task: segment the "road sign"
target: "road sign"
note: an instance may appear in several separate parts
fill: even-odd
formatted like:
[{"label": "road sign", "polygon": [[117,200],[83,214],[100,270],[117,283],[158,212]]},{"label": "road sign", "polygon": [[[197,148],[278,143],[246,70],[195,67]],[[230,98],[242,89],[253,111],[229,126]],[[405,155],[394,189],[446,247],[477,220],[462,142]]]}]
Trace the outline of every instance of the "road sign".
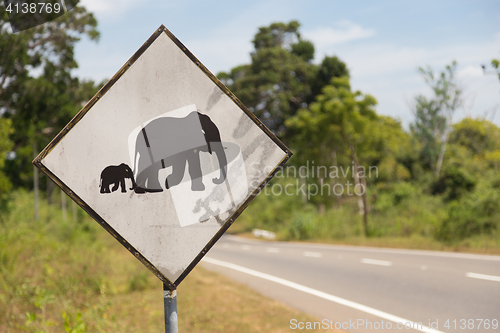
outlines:
[{"label": "road sign", "polygon": [[37,166],[171,289],[175,288],[215,243],[292,154],[212,73],[203,66],[185,46],[162,25],[40,154],[33,162]]}]

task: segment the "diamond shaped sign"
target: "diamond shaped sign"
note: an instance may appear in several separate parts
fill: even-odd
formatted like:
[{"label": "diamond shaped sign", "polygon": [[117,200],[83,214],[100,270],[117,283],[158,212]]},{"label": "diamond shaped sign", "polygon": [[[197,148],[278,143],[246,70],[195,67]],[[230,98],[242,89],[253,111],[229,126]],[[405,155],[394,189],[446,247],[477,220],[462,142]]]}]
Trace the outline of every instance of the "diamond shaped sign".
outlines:
[{"label": "diamond shaped sign", "polygon": [[102,226],[132,253],[173,291],[179,284],[290,157],[291,153],[259,120],[162,25],[149,39],[51,142],[33,162]]}]

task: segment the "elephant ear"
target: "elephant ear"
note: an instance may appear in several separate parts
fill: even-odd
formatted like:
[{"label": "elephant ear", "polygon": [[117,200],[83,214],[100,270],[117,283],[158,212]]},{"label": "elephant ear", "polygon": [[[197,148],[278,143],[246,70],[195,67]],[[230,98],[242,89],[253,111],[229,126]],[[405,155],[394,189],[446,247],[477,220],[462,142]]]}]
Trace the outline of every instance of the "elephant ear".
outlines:
[{"label": "elephant ear", "polygon": [[220,144],[221,140],[220,133],[217,127],[212,121],[208,115],[202,114],[198,112],[198,114],[203,133],[204,133],[205,139],[207,143],[208,149],[210,154],[212,154],[212,150],[211,143],[214,142],[219,142]]},{"label": "elephant ear", "polygon": [[205,132],[205,131],[202,130],[203,134],[204,134],[205,140],[207,144],[208,150],[209,153],[212,154],[212,151],[210,142],[207,138],[207,136]]}]

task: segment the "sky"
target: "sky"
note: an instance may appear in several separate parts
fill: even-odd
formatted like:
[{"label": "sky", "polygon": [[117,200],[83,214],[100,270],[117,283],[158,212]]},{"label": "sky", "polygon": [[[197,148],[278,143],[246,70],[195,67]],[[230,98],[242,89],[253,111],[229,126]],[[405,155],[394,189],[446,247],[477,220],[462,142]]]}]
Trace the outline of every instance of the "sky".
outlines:
[{"label": "sky", "polygon": [[500,59],[500,0],[402,0],[358,1],[316,0],[303,1],[291,0],[228,1],[196,0],[171,1],[159,0],[81,0],[83,5],[96,16],[101,37],[98,44],[85,38],[77,44],[75,52],[79,67],[74,73],[80,77],[92,79],[98,82],[112,77],[162,23],[213,73],[227,71],[238,65],[249,63],[253,37],[260,27],[276,22],[299,21],[301,35],[315,44],[315,62],[319,63],[326,56],[336,55],[347,64],[350,71],[352,88],[373,96],[378,100],[377,113],[398,118],[406,129],[413,120],[412,108],[416,95],[432,96],[417,68],[429,66],[436,72],[440,72],[455,59],[458,63],[457,78],[465,97],[464,107],[455,114],[455,123],[466,117],[489,119],[500,126],[500,82],[497,75],[483,73],[482,64],[490,65],[492,58]]}]

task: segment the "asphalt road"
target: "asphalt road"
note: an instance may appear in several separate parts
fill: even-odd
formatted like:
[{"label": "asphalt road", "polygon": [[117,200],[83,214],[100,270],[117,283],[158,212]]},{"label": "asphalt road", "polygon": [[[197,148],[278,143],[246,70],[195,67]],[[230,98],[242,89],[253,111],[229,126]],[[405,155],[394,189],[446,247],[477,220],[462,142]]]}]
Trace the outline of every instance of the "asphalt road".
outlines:
[{"label": "asphalt road", "polygon": [[[202,262],[205,267],[222,273],[249,286],[258,292],[319,318],[320,322],[316,328],[337,327],[346,332],[417,332],[500,332],[500,256],[493,256],[421,251],[280,242],[259,241],[227,235],[221,238]],[[291,330],[309,325],[290,318]]]}]

